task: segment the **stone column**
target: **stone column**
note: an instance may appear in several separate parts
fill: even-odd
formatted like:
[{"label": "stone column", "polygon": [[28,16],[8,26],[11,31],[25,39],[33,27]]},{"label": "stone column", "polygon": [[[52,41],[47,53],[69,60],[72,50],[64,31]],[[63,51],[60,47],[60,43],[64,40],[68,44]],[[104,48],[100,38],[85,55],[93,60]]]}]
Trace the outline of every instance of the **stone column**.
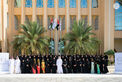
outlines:
[{"label": "stone column", "polygon": [[80,12],[81,7],[80,9],[80,0],[77,0],[77,21],[80,21],[81,17]]},{"label": "stone column", "polygon": [[21,0],[21,23],[24,24],[25,20],[25,0]]},{"label": "stone column", "polygon": [[92,25],[92,10],[91,12],[92,8],[92,0],[88,0],[89,6],[88,4],[89,8],[89,18],[88,16],[89,20],[89,25]]},{"label": "stone column", "polygon": [[105,7],[104,12],[104,51],[111,50],[109,49],[114,49],[114,7],[113,9],[114,0],[104,0],[104,5],[105,3],[104,7],[105,5],[104,9]]},{"label": "stone column", "polygon": [[[55,30],[54,34],[55,32],[54,36],[55,34],[55,53],[57,56],[58,52],[58,45],[59,39],[58,32],[55,28],[54,32]],[[55,17],[58,21],[58,0],[54,0],[55,6]]]},{"label": "stone column", "polygon": [[2,0],[0,0],[0,41],[2,41]]},{"label": "stone column", "polygon": [[33,10],[32,21],[36,21],[36,0],[32,0],[32,6]]},{"label": "stone column", "polygon": [[9,25],[8,32],[9,46],[9,51],[10,55],[13,55],[13,45],[12,47],[11,43],[13,40],[14,33],[13,35],[14,25],[13,23],[14,19],[14,0],[8,0],[8,5],[9,9],[8,7],[9,19]]},{"label": "stone column", "polygon": [[3,15],[4,11],[3,13],[4,5],[3,0],[1,0],[0,3],[0,8],[1,6],[0,13],[1,17],[0,15],[1,22],[0,20],[1,24],[0,22],[1,25],[0,26],[1,30],[0,28],[1,32],[0,30],[1,34],[0,36],[1,40],[1,44],[2,50],[3,53],[4,43],[4,37],[3,39],[4,35],[4,26],[3,21],[4,23],[4,16]]},{"label": "stone column", "polygon": [[43,19],[44,17],[43,21],[45,21],[43,23],[45,24],[43,24],[46,29],[48,29],[47,26],[47,0],[43,0],[44,7],[43,10]]},{"label": "stone column", "polygon": [[69,0],[66,0],[65,5],[66,3],[66,28],[67,32],[69,32],[70,22],[69,9]]},{"label": "stone column", "polygon": [[7,0],[2,0],[3,2],[2,1],[3,6],[2,10],[3,8],[3,16],[2,14],[3,18],[2,22],[3,24],[3,39],[2,48],[2,52],[6,52],[7,50],[7,38],[6,33],[7,23],[6,25],[7,21],[7,15],[8,9]]}]

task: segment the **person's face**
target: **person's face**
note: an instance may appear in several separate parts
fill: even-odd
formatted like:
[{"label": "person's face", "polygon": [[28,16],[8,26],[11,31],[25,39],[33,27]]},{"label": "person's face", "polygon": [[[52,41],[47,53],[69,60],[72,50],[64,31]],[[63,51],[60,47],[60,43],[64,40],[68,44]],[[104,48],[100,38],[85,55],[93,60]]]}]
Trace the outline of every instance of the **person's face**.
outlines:
[{"label": "person's face", "polygon": [[61,59],[60,55],[58,58]]},{"label": "person's face", "polygon": [[29,59],[26,60],[29,61]]},{"label": "person's face", "polygon": [[24,60],[21,61],[24,62]]},{"label": "person's face", "polygon": [[52,57],[52,55],[49,56]]},{"label": "person's face", "polygon": [[16,58],[17,59],[19,59],[18,55]]},{"label": "person's face", "polygon": [[90,60],[93,62],[93,59]]},{"label": "person's face", "polygon": [[13,59],[13,56],[11,56],[11,59]]}]

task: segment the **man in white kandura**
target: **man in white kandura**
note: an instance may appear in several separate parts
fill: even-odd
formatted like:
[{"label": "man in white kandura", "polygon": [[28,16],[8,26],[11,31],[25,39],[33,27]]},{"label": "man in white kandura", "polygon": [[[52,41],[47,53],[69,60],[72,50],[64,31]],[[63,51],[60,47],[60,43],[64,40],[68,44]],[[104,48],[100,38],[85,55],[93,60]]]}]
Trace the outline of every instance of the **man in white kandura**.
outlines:
[{"label": "man in white kandura", "polygon": [[21,73],[20,66],[20,62],[21,64],[19,57],[17,55],[15,62],[15,72],[16,74],[20,74]]},{"label": "man in white kandura", "polygon": [[57,72],[58,74],[62,74],[63,73],[62,64],[63,63],[61,57],[62,56],[59,56],[56,62],[57,68]]},{"label": "man in white kandura", "polygon": [[9,73],[12,74],[14,73],[14,60],[13,55],[9,60]]}]

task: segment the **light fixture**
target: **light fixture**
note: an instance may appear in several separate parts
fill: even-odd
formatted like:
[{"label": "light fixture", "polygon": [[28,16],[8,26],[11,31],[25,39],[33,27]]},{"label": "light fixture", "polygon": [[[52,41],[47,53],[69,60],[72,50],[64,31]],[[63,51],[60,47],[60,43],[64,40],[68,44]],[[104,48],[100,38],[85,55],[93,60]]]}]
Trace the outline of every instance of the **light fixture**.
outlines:
[{"label": "light fixture", "polygon": [[120,7],[120,5],[117,1],[115,4],[114,2],[113,8],[115,9],[119,9]]}]

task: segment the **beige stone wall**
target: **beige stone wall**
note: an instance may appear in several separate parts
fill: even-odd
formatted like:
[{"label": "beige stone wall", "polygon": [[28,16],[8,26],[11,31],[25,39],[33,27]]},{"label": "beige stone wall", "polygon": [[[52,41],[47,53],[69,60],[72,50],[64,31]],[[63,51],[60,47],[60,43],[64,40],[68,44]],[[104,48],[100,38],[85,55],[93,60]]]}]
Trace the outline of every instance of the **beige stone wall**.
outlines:
[{"label": "beige stone wall", "polygon": [[116,48],[117,52],[122,52],[122,39],[115,39],[114,42],[115,50]]},{"label": "beige stone wall", "polygon": [[[88,17],[88,21],[89,25],[92,25],[92,15],[99,16],[99,29],[97,30],[92,31],[95,32],[97,37],[98,37],[100,41],[101,39],[100,53],[104,53],[104,51],[115,48],[114,47],[114,13],[113,4],[114,0],[98,0],[99,4],[98,8],[91,8],[92,3],[92,0],[88,0],[88,7],[86,8],[80,8],[80,1],[78,0],[76,0],[77,6],[76,8],[69,8],[69,1],[71,0],[66,0],[65,5],[66,3],[65,8],[58,8],[58,2],[57,0],[53,0],[55,1],[55,7],[53,8],[47,8],[47,0],[44,0],[43,3],[43,8],[36,8],[35,4],[36,4],[35,0],[32,0],[34,6],[31,7],[33,8],[25,8],[25,0],[23,0],[21,1],[22,5],[21,8],[14,8],[14,0],[8,0],[9,10],[9,28],[7,29],[8,31],[8,36],[9,44],[13,39],[12,37],[18,32],[15,30],[14,23],[14,15],[20,15],[21,17],[21,23],[23,24],[25,20],[25,16],[27,15],[31,15],[32,16],[32,20],[35,21],[36,19],[36,15],[42,15],[43,17],[43,24],[46,29],[47,29],[47,17],[50,15],[55,17],[58,18],[58,16],[63,15],[65,16],[65,30],[63,31],[63,35],[65,35],[65,33],[70,31],[69,26],[70,28],[70,16],[75,14],[77,22],[79,20],[80,20],[82,15],[87,15]],[[46,35],[50,36],[50,31],[47,31]],[[12,53],[11,50],[12,49],[10,45],[10,53]],[[57,34],[56,36],[52,35],[54,36],[52,37],[57,37]],[[109,16],[110,14],[111,16],[111,17]]]}]

